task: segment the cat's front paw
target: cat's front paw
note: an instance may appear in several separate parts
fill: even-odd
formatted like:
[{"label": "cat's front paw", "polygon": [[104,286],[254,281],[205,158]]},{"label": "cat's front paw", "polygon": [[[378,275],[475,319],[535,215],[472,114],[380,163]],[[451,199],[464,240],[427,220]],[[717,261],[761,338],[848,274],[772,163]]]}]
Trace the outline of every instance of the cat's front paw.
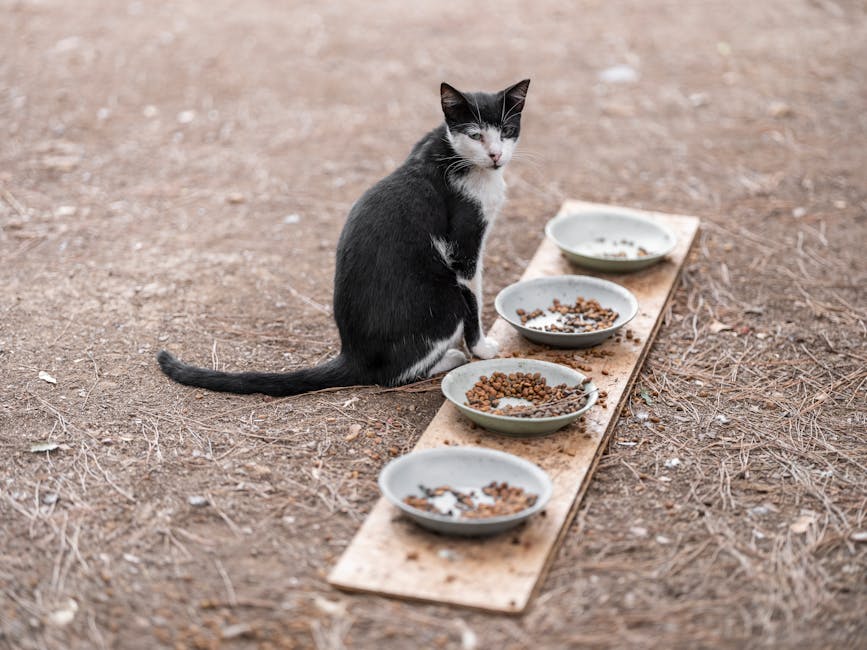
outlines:
[{"label": "cat's front paw", "polygon": [[481,359],[491,359],[497,356],[500,350],[500,345],[495,339],[487,337],[482,337],[475,346],[471,347],[471,352],[477,357]]}]

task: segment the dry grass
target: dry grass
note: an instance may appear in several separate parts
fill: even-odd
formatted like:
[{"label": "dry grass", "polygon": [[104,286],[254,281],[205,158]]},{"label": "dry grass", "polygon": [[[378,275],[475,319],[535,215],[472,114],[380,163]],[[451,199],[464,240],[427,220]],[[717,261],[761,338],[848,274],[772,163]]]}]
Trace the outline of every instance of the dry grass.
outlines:
[{"label": "dry grass", "polygon": [[[867,445],[864,441],[867,365],[865,129],[867,16],[857,2],[679,3],[659,2],[463,6],[417,3],[411,16],[402,5],[132,4],[0,2],[0,453],[0,648],[291,647],[858,647],[867,644],[867,542]],[[675,299],[592,485],[531,611],[517,619],[334,592],[323,579],[377,498],[375,476],[388,457],[409,450],[441,402],[435,381],[395,391],[364,387],[279,400],[200,393],[169,384],[155,369],[154,352],[165,345],[190,360],[235,369],[298,367],[333,355],[337,338],[329,313],[334,245],[347,209],[370,183],[388,171],[437,116],[435,88],[443,78],[462,86],[496,87],[532,75],[523,142],[532,151],[509,170],[511,201],[489,244],[487,297],[516,278],[536,248],[544,222],[566,197],[701,215],[704,226]],[[636,84],[600,85],[597,71],[626,61],[641,74]],[[31,444],[48,440],[59,448],[33,454]],[[40,370],[58,378],[55,386],[37,379]]]}]

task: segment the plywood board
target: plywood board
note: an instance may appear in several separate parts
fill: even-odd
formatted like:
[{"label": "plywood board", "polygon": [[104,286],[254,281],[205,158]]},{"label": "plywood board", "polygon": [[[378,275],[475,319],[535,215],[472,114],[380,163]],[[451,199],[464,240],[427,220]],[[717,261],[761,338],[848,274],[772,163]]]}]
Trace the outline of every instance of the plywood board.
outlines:
[{"label": "plywood board", "polygon": [[[555,489],[543,516],[537,516],[524,527],[493,538],[465,539],[442,536],[424,531],[407,520],[383,498],[379,500],[329,576],[329,582],[338,588],[416,600],[432,601],[508,613],[522,613],[543,579],[554,553],[574,517],[598,461],[654,337],[700,222],[697,218],[618,208],[660,221],[676,232],[678,246],[664,262],[634,274],[592,274],[572,265],[548,239],[543,241],[521,279],[566,274],[587,274],[608,278],[625,286],[636,295],[641,310],[629,326],[637,339],[609,340],[592,351],[565,351],[593,368],[591,374],[601,391],[608,391],[607,408],[593,407],[582,425],[577,423],[546,438],[527,440],[507,438],[473,427],[450,402],[445,402],[418,441],[415,449],[454,445],[479,446],[503,450],[533,461],[549,473]],[[544,358],[547,349],[524,340],[502,318],[497,320],[488,334],[501,343],[503,353]],[[567,200],[560,211],[613,207]]]}]

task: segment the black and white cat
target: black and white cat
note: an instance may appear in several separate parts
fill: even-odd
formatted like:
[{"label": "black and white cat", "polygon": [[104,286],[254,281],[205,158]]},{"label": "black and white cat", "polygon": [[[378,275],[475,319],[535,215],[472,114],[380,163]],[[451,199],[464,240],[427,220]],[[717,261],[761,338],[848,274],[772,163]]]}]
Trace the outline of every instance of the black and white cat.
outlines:
[{"label": "black and white cat", "polygon": [[316,367],[285,373],[226,373],[186,365],[164,350],[157,357],[163,372],[178,383],[219,391],[284,396],[333,387],[361,384],[399,385],[446,371],[468,361],[461,348],[463,339],[474,356],[487,359],[498,355],[499,343],[484,336],[479,315],[482,299],[482,257],[488,232],[506,198],[503,169],[512,157],[520,131],[522,113],[530,81],[526,79],[498,93],[462,93],[444,82],[441,86],[441,104],[446,121],[422,138],[401,166],[366,192],[351,209],[337,246],[334,300],[334,314],[341,341],[340,355]]}]

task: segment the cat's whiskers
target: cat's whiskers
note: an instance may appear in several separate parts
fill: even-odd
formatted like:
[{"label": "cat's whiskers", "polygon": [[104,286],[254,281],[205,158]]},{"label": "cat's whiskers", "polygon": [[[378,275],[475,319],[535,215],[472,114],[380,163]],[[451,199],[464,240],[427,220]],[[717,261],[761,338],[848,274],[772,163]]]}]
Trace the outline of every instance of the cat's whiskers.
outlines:
[{"label": "cat's whiskers", "polygon": [[477,102],[473,97],[473,104],[476,110],[477,118],[478,116],[478,124],[481,126],[483,122],[481,116],[479,107]]},{"label": "cat's whiskers", "polygon": [[529,160],[537,162],[543,159],[540,155],[530,152],[515,150],[512,154],[512,158],[515,159]]},{"label": "cat's whiskers", "polygon": [[447,166],[444,172],[446,176],[457,172],[473,165],[472,161],[469,161],[465,159],[461,159]]}]

